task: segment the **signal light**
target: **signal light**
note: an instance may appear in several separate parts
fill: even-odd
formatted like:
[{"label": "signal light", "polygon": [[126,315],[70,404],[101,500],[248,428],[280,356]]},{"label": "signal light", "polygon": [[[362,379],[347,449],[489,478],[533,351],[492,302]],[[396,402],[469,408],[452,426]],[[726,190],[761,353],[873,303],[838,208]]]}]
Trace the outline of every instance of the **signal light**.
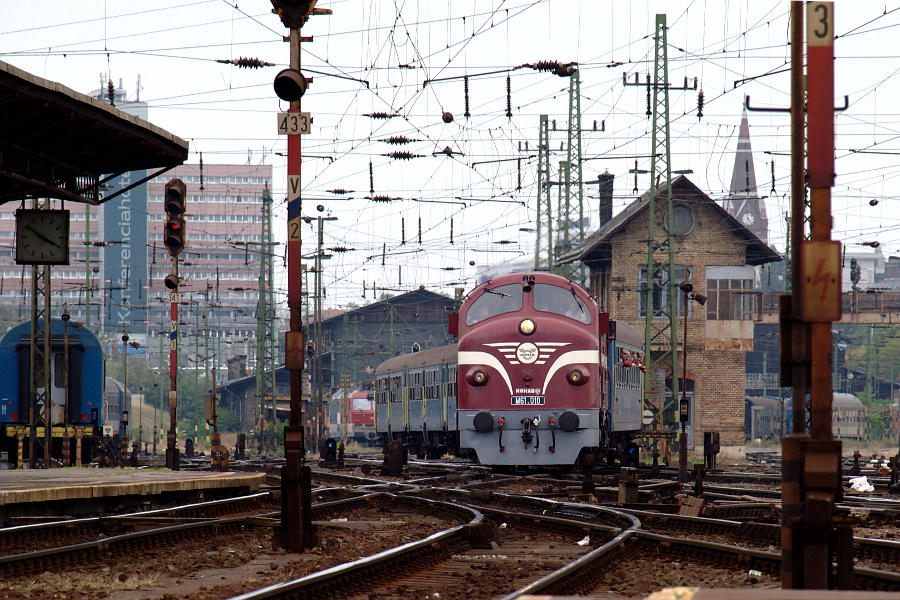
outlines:
[{"label": "signal light", "polygon": [[854,285],[858,284],[861,279],[861,270],[859,266],[857,258],[851,258],[850,265],[850,279],[852,284]]},{"label": "signal light", "polygon": [[328,462],[332,462],[336,461],[336,457],[337,443],[334,438],[328,438],[321,447],[320,458]]},{"label": "signal light", "polygon": [[187,187],[182,180],[175,178],[169,181],[165,187],[164,205],[167,216],[164,227],[163,238],[164,245],[171,256],[175,257],[185,248],[186,224],[184,217],[186,206]]},{"label": "signal light", "polygon": [[167,288],[173,290],[177,289],[179,281],[177,276],[171,274],[166,276],[164,280],[165,286]]},{"label": "signal light", "polygon": [[272,12],[278,15],[284,26],[288,28],[300,28],[306,23],[318,0],[271,0],[273,7]]},{"label": "signal light", "polygon": [[277,74],[274,81],[274,89],[277,96],[281,99],[289,102],[298,101],[304,94],[308,86],[308,82],[299,70],[293,69],[285,69]]}]

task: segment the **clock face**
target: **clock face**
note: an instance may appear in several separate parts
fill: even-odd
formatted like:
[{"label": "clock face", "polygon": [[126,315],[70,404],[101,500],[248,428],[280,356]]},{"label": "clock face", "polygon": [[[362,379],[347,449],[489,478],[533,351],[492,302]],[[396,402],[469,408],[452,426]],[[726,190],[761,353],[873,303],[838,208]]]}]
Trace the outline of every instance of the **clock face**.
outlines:
[{"label": "clock face", "polygon": [[751,212],[747,212],[741,215],[741,220],[745,225],[749,227],[755,223],[755,217]]},{"label": "clock face", "polygon": [[69,210],[53,210],[21,209],[16,211],[16,264],[34,264],[65,265],[69,264]]}]

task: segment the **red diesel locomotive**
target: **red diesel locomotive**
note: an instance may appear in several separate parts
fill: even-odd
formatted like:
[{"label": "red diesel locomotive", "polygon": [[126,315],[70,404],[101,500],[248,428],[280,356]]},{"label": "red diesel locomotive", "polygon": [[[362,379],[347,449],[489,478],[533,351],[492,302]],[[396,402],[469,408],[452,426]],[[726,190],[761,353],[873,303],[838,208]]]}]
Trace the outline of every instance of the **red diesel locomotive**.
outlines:
[{"label": "red diesel locomotive", "polygon": [[459,311],[457,422],[461,448],[474,450],[483,465],[573,465],[583,451],[601,446],[601,410],[610,405],[607,364],[609,320],[583,288],[564,278],[546,273],[498,277],[481,285],[471,292]]},{"label": "red diesel locomotive", "polygon": [[397,439],[420,456],[438,456],[447,452],[475,457],[481,464],[499,467],[573,465],[587,453],[597,457],[617,455],[630,464],[637,462],[637,444],[633,443],[641,428],[642,404],[640,364],[621,357],[641,356],[642,338],[632,326],[620,321],[611,321],[582,287],[562,277],[543,273],[500,276],[478,286],[465,298],[458,313],[451,316],[450,331],[458,337],[458,343],[389,359],[376,368],[376,431],[384,444]]}]

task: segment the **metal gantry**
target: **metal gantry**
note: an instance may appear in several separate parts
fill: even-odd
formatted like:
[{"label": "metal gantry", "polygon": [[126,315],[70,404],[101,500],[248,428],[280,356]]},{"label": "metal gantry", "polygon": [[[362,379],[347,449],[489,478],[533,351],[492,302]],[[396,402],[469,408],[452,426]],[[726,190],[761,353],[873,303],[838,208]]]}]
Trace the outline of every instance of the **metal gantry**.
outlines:
[{"label": "metal gantry", "polygon": [[669,90],[697,89],[696,79],[693,86],[672,87],[668,79],[666,14],[658,14],[655,21],[654,44],[654,74],[651,82],[649,75],[646,83],[624,81],[625,85],[648,86],[648,113],[652,118],[650,186],[648,197],[648,226],[646,271],[642,288],[645,323],[644,339],[646,372],[644,376],[644,390],[647,407],[654,411],[656,423],[674,426],[678,423],[674,407],[678,397],[677,302],[678,282],[676,278],[674,222],[669,121]]},{"label": "metal gantry", "polygon": [[[36,446],[41,444],[43,453],[43,468],[51,468],[51,429],[52,425],[51,396],[51,347],[52,329],[50,321],[51,307],[51,267],[47,265],[34,265],[32,269],[32,292],[30,346],[30,397],[32,401],[29,412],[29,455],[31,468],[38,467]],[[43,439],[38,439],[38,427],[42,427]],[[35,208],[43,208],[36,204]]]},{"label": "metal gantry", "polygon": [[540,115],[538,152],[537,191],[536,240],[534,268],[539,269],[548,269],[552,268],[554,258],[553,231],[553,222],[550,195],[549,148],[549,128],[548,115]]},{"label": "metal gantry", "polygon": [[[260,418],[258,423],[260,438],[265,440],[273,447],[278,444],[275,438],[276,398],[275,369],[275,322],[272,247],[272,198],[266,185],[262,198],[262,228],[259,255],[260,259],[258,283],[256,352],[257,362],[256,390]],[[266,421],[266,432],[262,431],[264,421]]]},{"label": "metal gantry", "polygon": [[[575,245],[581,242],[585,236],[584,202],[582,168],[582,139],[580,93],[580,70],[575,70],[569,77],[568,114],[566,156],[566,163],[561,163],[562,197],[559,209],[558,232],[559,256],[571,251]],[[570,262],[560,267],[560,274],[584,285],[584,269],[580,262]]]}]

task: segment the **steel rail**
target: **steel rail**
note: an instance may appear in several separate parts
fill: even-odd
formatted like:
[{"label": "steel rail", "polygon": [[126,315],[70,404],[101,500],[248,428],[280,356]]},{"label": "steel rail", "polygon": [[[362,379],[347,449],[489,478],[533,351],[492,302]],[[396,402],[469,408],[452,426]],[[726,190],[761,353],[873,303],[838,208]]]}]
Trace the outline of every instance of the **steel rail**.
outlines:
[{"label": "steel rail", "polygon": [[415,500],[440,509],[458,511],[471,515],[469,523],[454,526],[417,541],[411,542],[375,555],[326,569],[295,580],[284,582],[236,596],[230,600],[262,600],[278,598],[305,598],[323,600],[343,596],[346,590],[337,582],[362,581],[383,575],[390,570],[401,570],[432,553],[436,548],[450,551],[465,544],[467,539],[480,535],[478,529],[487,527],[482,512],[462,505],[409,496],[391,496],[409,501]]}]

